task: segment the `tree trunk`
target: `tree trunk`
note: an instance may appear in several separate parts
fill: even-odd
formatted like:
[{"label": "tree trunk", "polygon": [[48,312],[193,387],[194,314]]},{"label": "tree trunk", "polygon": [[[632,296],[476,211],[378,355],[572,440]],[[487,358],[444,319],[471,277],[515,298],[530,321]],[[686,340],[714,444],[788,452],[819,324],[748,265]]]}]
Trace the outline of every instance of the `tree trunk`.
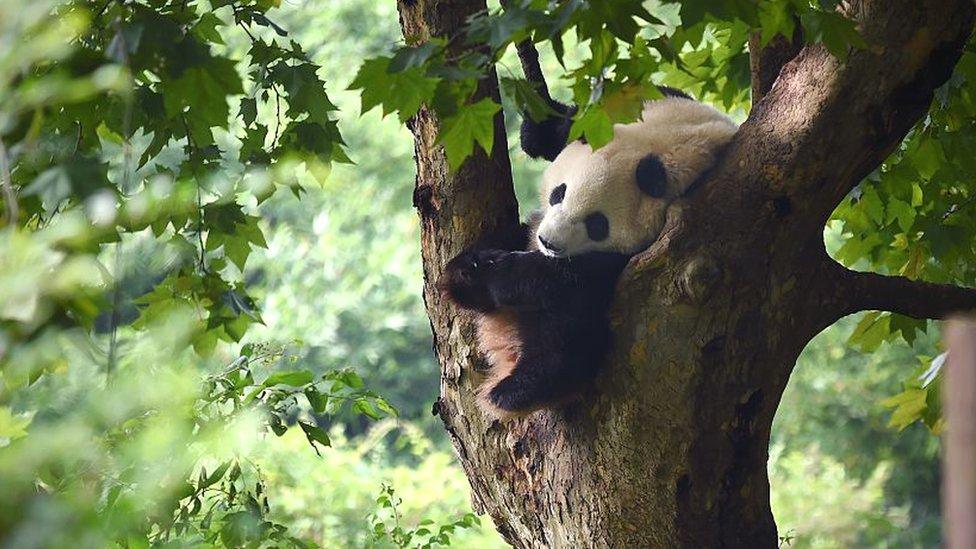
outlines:
[{"label": "tree trunk", "polygon": [[[783,68],[778,80],[756,105],[724,157],[696,194],[671,206],[664,234],[650,249],[634,258],[619,282],[612,320],[615,342],[596,386],[579,402],[559,411],[544,411],[508,424],[490,420],[476,406],[474,392],[484,364],[475,347],[472,317],[443,300],[435,285],[445,263],[467,245],[490,234],[500,238],[518,224],[502,115],[498,115],[492,155],[476,154],[455,173],[449,173],[442,149],[436,145],[437,119],[425,109],[410,123],[416,142],[417,182],[414,200],[421,218],[426,302],[441,370],[441,395],[434,407],[446,426],[473,489],[475,509],[489,513],[504,538],[516,547],[776,547],[777,533],[770,509],[766,464],[771,423],[797,355],[813,336],[841,316],[864,308],[889,306],[882,291],[871,300],[860,297],[866,284],[904,284],[902,295],[890,308],[919,316],[938,316],[950,309],[976,305],[971,291],[931,301],[926,295],[951,289],[885,277],[869,280],[832,262],[823,250],[822,227],[831,210],[859,180],[877,166],[926,110],[934,88],[946,80],[971,30],[973,5],[967,0],[916,3],[911,0],[859,1],[853,14],[871,47],[853,52],[846,61],[837,60],[819,46],[807,46]],[[455,34],[467,15],[485,8],[483,0],[398,0],[404,35],[413,39]],[[498,96],[493,73],[484,80],[480,94]]]}]

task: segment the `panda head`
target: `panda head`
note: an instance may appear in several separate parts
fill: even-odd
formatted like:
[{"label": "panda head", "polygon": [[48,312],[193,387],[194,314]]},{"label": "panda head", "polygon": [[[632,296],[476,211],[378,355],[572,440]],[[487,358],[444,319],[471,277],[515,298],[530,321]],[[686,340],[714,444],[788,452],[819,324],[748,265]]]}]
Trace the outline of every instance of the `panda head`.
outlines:
[{"label": "panda head", "polygon": [[685,191],[697,177],[713,163],[716,155],[736,131],[735,125],[724,115],[712,108],[685,97],[669,97],[646,103],[641,120],[631,124],[616,124],[611,142],[596,150],[584,142],[576,141],[564,146],[544,173],[541,189],[542,214],[529,245],[548,255],[560,257],[599,251],[635,254],[656,240],[663,226],[668,205]]}]

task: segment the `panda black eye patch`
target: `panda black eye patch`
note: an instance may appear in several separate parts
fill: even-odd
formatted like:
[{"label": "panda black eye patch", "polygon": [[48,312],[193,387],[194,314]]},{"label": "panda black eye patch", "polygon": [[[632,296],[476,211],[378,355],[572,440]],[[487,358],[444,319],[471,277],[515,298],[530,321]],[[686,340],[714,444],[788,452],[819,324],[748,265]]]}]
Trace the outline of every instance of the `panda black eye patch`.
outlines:
[{"label": "panda black eye patch", "polygon": [[655,154],[649,154],[641,159],[636,168],[636,181],[638,186],[642,191],[655,198],[660,198],[664,196],[667,189],[667,172],[661,160]]},{"label": "panda black eye patch", "polygon": [[606,216],[599,212],[588,214],[584,221],[588,237],[594,241],[601,241],[606,239],[609,234],[609,222]]},{"label": "panda black eye patch", "polygon": [[554,188],[550,194],[549,199],[549,204],[552,206],[556,205],[562,202],[564,198],[566,190],[566,184],[560,184]]}]

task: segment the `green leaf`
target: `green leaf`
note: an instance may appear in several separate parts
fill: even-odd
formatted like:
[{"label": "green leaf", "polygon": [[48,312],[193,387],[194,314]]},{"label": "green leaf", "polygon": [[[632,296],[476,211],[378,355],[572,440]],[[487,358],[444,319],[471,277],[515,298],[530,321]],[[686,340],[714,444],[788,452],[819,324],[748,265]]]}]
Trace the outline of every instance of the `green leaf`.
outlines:
[{"label": "green leaf", "polygon": [[[338,109],[331,101],[326,92],[326,84],[318,75],[319,67],[308,62],[295,65],[278,64],[274,71],[275,79],[280,81],[287,95],[288,108],[287,115],[293,120],[297,120],[304,115],[308,116],[307,121],[327,126],[331,123],[330,114]],[[341,142],[337,135],[335,141]]]},{"label": "green leaf", "polygon": [[392,59],[388,57],[377,57],[364,61],[349,88],[351,90],[361,90],[361,113],[365,113],[377,106],[382,106],[383,116],[396,111],[401,122],[405,122],[417,113],[421,105],[428,102],[432,99],[440,79],[427,76],[421,67],[412,67],[396,72],[391,72],[390,66]]},{"label": "green leaf", "polygon": [[372,403],[365,399],[357,399],[353,406],[353,410],[374,420],[379,420],[382,416],[372,404]]},{"label": "green leaf", "polygon": [[509,2],[501,12],[485,13],[470,19],[466,31],[466,43],[479,45],[485,44],[493,50],[497,50],[511,43],[527,36],[527,28],[528,19],[532,14],[524,5],[518,2]]},{"label": "green leaf", "polygon": [[859,207],[863,208],[873,222],[880,226],[884,221],[884,205],[875,189],[869,187],[863,190],[857,204]]},{"label": "green leaf", "polygon": [[770,0],[760,3],[758,15],[761,27],[761,45],[766,46],[776,35],[781,35],[790,40],[794,33],[794,20],[790,2],[789,0]]},{"label": "green leaf", "polygon": [[444,146],[450,168],[455,171],[472,152],[476,142],[486,153],[490,153],[493,144],[494,134],[494,117],[501,107],[489,98],[484,98],[476,103],[463,107],[453,116],[442,121],[439,141]]},{"label": "green leaf", "polygon": [[231,466],[231,461],[227,461],[220,464],[211,474],[207,475],[205,469],[201,468],[201,474],[200,476],[202,480],[197,484],[197,489],[202,490],[215,484],[220,480]]},{"label": "green leaf", "polygon": [[321,444],[324,447],[331,447],[331,442],[330,438],[326,432],[317,426],[312,424],[301,421],[298,422],[310,443],[314,446],[315,443]]},{"label": "green leaf", "polygon": [[164,80],[162,84],[164,105],[167,116],[185,119],[191,137],[196,147],[205,147],[213,143],[211,128],[218,127],[227,127],[229,114],[228,96],[243,93],[242,82],[232,60],[225,58],[211,58],[204,64],[186,69],[178,78],[170,81]]},{"label": "green leaf", "polygon": [[841,14],[833,11],[811,11],[801,15],[801,20],[807,39],[813,42],[821,42],[832,55],[841,59],[846,59],[850,47],[863,48],[867,45],[857,31],[854,21],[845,17]]},{"label": "green leaf", "polygon": [[223,242],[224,252],[226,255],[239,269],[243,271],[247,258],[250,254],[251,250],[250,244],[245,240],[238,238],[228,238]]},{"label": "green leaf", "polygon": [[501,87],[504,93],[512,99],[519,111],[526,113],[532,120],[541,121],[553,115],[557,114],[540,95],[534,85],[526,80],[513,78],[501,77]]},{"label": "green leaf", "polygon": [[891,197],[887,205],[887,222],[890,223],[896,221],[903,232],[909,232],[913,225],[916,214],[915,209],[908,203]]},{"label": "green leaf", "polygon": [[883,400],[881,404],[886,407],[895,409],[892,414],[888,426],[900,430],[921,419],[927,407],[926,399],[928,391],[925,389],[909,389],[901,393],[892,397]]},{"label": "green leaf", "polygon": [[590,106],[581,113],[574,121],[570,130],[569,139],[574,140],[584,136],[587,142],[592,148],[597,149],[605,145],[611,141],[613,137],[613,123],[610,118],[604,110],[594,106]]},{"label": "green leaf", "polygon": [[400,72],[409,69],[423,66],[428,60],[437,50],[439,46],[438,42],[431,41],[415,46],[405,46],[398,49],[390,62],[387,71],[393,73]]},{"label": "green leaf", "polygon": [[395,417],[399,415],[399,411],[385,399],[377,396],[374,400],[375,404],[379,410],[389,416]]},{"label": "green leaf", "polygon": [[890,326],[890,314],[877,312],[870,312],[865,315],[858,324],[848,340],[848,344],[857,347],[863,352],[872,352],[878,348],[882,343],[888,339],[891,333]]},{"label": "green leaf", "polygon": [[213,43],[223,45],[224,43],[220,33],[216,28],[224,25],[223,21],[212,12],[207,12],[202,14],[192,30],[194,33],[202,39]]},{"label": "green leaf", "polygon": [[7,446],[12,441],[23,437],[27,435],[26,429],[31,422],[29,417],[18,415],[14,415],[10,407],[4,406],[0,406],[0,448]]},{"label": "green leaf", "polygon": [[304,393],[313,411],[317,414],[321,414],[325,412],[328,405],[329,398],[328,395],[322,393],[313,386],[310,386],[305,389]]},{"label": "green leaf", "polygon": [[97,159],[81,156],[75,156],[64,163],[50,167],[37,176],[23,191],[24,196],[39,196],[45,211],[53,211],[65,200],[72,199],[79,202],[92,195],[100,189],[113,187],[108,179],[107,170],[107,165]]},{"label": "green leaf", "polygon": [[941,146],[937,140],[929,137],[923,137],[911,155],[910,158],[913,164],[923,178],[930,179],[940,167],[944,165],[946,161]]},{"label": "green leaf", "polygon": [[[244,123],[245,127],[248,127],[255,122],[257,115],[257,106],[256,99],[246,97],[241,99],[239,113]],[[263,138],[262,143],[263,145]]]},{"label": "green leaf", "polygon": [[654,98],[658,98],[662,96],[661,92],[654,86],[646,84],[627,84],[613,88],[604,94],[601,102],[603,110],[612,123],[632,123],[640,118],[645,100]]},{"label": "green leaf", "polygon": [[312,382],[314,377],[311,371],[304,370],[277,372],[270,375],[262,384],[266,387],[270,387],[274,385],[303,386]]},{"label": "green leaf", "polygon": [[892,314],[890,321],[890,329],[892,333],[899,333],[908,344],[912,345],[917,337],[917,333],[925,333],[928,324],[926,320],[921,320],[897,314]]},{"label": "green leaf", "polygon": [[363,379],[354,371],[350,369],[345,369],[335,372],[335,379],[344,385],[352,389],[360,389],[364,387]]}]

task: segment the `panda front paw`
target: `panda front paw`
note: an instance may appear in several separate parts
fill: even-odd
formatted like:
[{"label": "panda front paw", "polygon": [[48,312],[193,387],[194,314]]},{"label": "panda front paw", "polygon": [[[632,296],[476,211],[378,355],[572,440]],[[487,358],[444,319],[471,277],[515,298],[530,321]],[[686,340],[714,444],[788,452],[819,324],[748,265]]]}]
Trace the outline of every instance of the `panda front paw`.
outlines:
[{"label": "panda front paw", "polygon": [[458,278],[473,283],[483,282],[487,274],[505,257],[511,253],[503,250],[486,249],[484,250],[472,250],[461,253],[448,264],[447,271],[456,274]]},{"label": "panda front paw", "polygon": [[487,285],[490,274],[498,262],[511,252],[500,250],[486,249],[484,250],[468,250],[458,255],[447,264],[439,285],[442,291],[453,301],[463,307],[480,311],[492,311],[495,307],[490,297]]}]

